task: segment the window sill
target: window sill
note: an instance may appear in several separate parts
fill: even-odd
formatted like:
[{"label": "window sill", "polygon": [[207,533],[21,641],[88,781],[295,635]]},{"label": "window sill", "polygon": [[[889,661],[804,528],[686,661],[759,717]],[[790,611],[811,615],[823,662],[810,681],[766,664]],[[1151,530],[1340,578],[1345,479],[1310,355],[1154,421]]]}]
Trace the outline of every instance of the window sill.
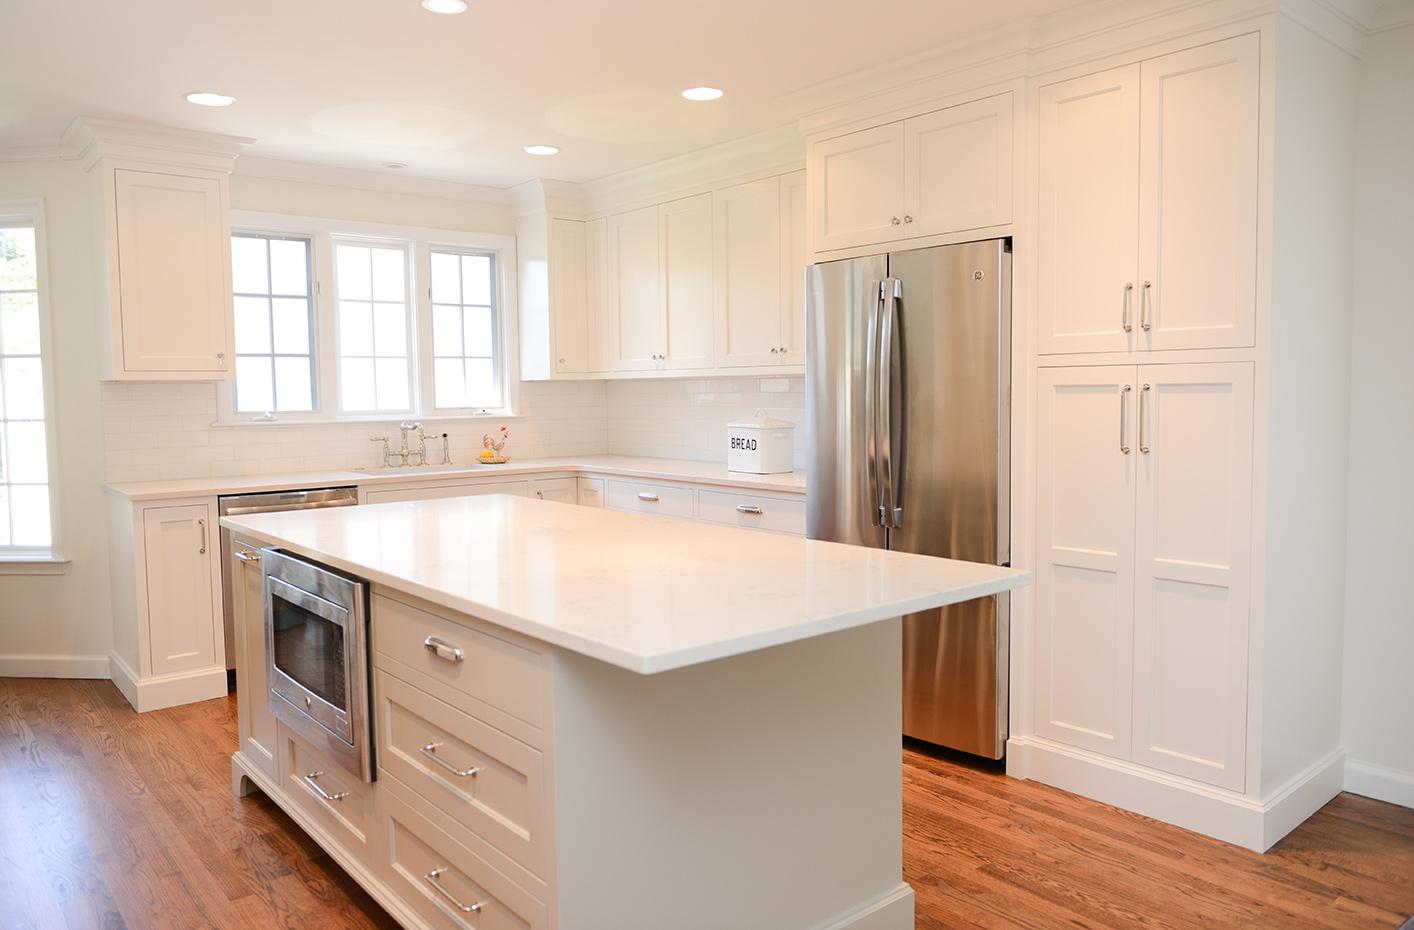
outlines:
[{"label": "window sill", "polygon": [[419,417],[411,414],[391,414],[382,416],[276,420],[249,419],[217,420],[210,425],[214,429],[227,429],[295,427],[304,428],[343,425],[393,424],[403,420],[411,420],[426,425],[435,423],[480,422],[492,420],[525,420],[525,415],[504,412],[481,414],[443,414]]},{"label": "window sill", "polygon": [[65,573],[69,560],[59,556],[10,556],[0,555],[0,575],[60,575]]}]

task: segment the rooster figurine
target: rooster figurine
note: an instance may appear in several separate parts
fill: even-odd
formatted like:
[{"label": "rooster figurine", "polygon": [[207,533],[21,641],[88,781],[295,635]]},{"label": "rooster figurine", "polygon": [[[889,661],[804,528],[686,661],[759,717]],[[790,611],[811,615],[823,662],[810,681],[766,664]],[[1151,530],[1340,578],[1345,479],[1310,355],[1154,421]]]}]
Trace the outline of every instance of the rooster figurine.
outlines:
[{"label": "rooster figurine", "polygon": [[510,461],[509,456],[503,455],[502,451],[506,445],[509,438],[508,427],[502,426],[499,431],[499,437],[495,438],[490,434],[483,434],[483,450],[480,454],[479,461],[483,464],[502,464]]}]

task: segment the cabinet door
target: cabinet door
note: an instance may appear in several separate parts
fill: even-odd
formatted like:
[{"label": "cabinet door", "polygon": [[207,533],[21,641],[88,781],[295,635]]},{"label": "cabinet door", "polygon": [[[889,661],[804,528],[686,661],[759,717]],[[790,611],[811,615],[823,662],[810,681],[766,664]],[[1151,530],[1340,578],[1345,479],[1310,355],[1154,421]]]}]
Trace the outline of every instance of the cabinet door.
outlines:
[{"label": "cabinet door", "polygon": [[707,193],[659,205],[660,234],[661,304],[665,319],[666,335],[665,367],[673,369],[711,369],[713,362],[713,223],[712,195]]},{"label": "cabinet door", "polygon": [[905,236],[918,237],[1009,224],[1012,220],[1013,154],[1012,94],[1006,93],[948,108],[904,121]]},{"label": "cabinet door", "polygon": [[780,177],[781,252],[783,267],[781,279],[781,312],[782,354],[779,359],[786,364],[805,365],[806,321],[805,270],[808,263],[808,231],[806,223],[806,173],[802,170]]},{"label": "cabinet door", "polygon": [[585,506],[593,508],[603,508],[605,504],[604,478],[577,478],[577,503],[581,506]]},{"label": "cabinet door", "polygon": [[608,348],[611,343],[611,326],[606,293],[608,275],[607,270],[607,219],[599,218],[585,224],[586,239],[585,246],[587,313],[589,328],[588,353],[588,370],[601,372],[609,369]]},{"label": "cabinet door", "polygon": [[660,259],[658,213],[656,206],[609,216],[607,224],[608,295],[612,338],[610,357],[614,370],[625,371],[648,370],[658,367],[658,356],[666,352],[666,334],[661,304],[659,263]]},{"label": "cabinet door", "polygon": [[541,479],[532,479],[530,487],[532,497],[543,500],[574,504],[578,503],[575,478],[545,478]]},{"label": "cabinet door", "polygon": [[1143,303],[1141,321],[1145,347],[1157,350],[1253,346],[1256,291],[1256,253],[1258,149],[1259,36],[1253,34],[1164,56],[1142,63],[1142,107],[1139,264]]},{"label": "cabinet door", "polygon": [[1245,769],[1252,478],[1253,377],[1250,363],[1145,366],[1138,369],[1137,506],[1134,659],[1134,762],[1235,790],[1244,788]]},{"label": "cabinet door", "polygon": [[1038,350],[1042,354],[1123,351],[1132,349],[1137,298],[1139,162],[1139,109],[1140,65],[1133,65],[1042,87],[1039,92]]},{"label": "cabinet door", "polygon": [[717,364],[722,367],[764,366],[778,363],[782,342],[782,206],[780,181],[774,177],[722,189],[715,193],[716,235],[716,288]]},{"label": "cabinet door", "polygon": [[213,178],[197,178],[115,168],[114,179],[123,372],[189,372],[194,375],[224,377],[228,371],[228,330],[233,314],[229,269],[229,235],[220,182]]},{"label": "cabinet door", "polygon": [[554,371],[558,373],[574,373],[591,371],[591,323],[586,258],[586,231],[584,222],[555,218],[549,221],[550,294],[555,358]]},{"label": "cabinet door", "polygon": [[1135,369],[1130,367],[1040,369],[1039,377],[1037,457],[1036,644],[1036,732],[1043,737],[1119,758],[1128,758],[1131,744],[1131,691],[1134,585]]},{"label": "cabinet door", "polygon": [[899,239],[904,212],[904,127],[901,121],[814,143],[809,147],[808,160],[811,181],[810,204],[814,251],[826,251]]},{"label": "cabinet door", "polygon": [[233,537],[231,560],[232,603],[234,608],[238,714],[241,752],[273,779],[278,780],[278,746],[275,719],[268,709],[267,690],[262,564],[259,547]]},{"label": "cabinet door", "polygon": [[216,600],[212,581],[216,534],[209,505],[146,507],[143,512],[144,556],[147,597],[148,654],[151,676],[208,668],[224,661],[222,641],[225,635],[217,622]]},{"label": "cabinet door", "polygon": [[444,485],[419,485],[401,488],[371,489],[364,493],[363,503],[367,504],[438,499],[495,494],[505,494],[524,497],[528,495],[529,483],[525,478],[521,480]]}]

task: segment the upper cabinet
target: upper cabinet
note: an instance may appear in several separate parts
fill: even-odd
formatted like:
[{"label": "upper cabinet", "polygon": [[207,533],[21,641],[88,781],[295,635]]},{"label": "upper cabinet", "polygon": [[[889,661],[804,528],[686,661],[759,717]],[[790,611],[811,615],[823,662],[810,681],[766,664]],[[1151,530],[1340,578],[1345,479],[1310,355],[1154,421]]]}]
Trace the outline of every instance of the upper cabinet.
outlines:
[{"label": "upper cabinet", "polygon": [[810,233],[813,251],[818,253],[1008,225],[1013,220],[1013,95],[1008,92],[860,131],[812,142],[808,147]]},{"label": "upper cabinet", "polygon": [[713,367],[713,198],[711,192],[663,204],[658,207],[662,328],[665,334],[658,362],[666,369],[703,369]]},{"label": "upper cabinet", "polygon": [[1038,350],[1044,354],[1242,347],[1253,345],[1256,290],[1259,40],[1255,33],[1040,88],[1039,96]]},{"label": "upper cabinet", "polygon": [[666,324],[660,301],[660,231],[657,207],[649,207],[607,217],[607,292],[611,339],[609,360],[615,371],[640,371],[658,369],[661,355],[666,354]]}]

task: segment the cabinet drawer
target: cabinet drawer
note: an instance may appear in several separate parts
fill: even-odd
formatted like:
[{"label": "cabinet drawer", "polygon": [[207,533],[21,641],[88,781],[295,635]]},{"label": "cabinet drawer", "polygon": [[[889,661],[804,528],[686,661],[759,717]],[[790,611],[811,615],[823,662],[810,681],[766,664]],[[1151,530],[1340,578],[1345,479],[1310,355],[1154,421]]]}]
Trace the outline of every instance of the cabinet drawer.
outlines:
[{"label": "cabinet drawer", "polygon": [[700,490],[698,494],[698,518],[703,521],[748,528],[803,535],[805,531],[805,504],[803,500],[787,500],[716,491]]},{"label": "cabinet drawer", "polygon": [[543,835],[544,763],[542,754],[524,743],[381,670],[375,675],[379,772],[389,772],[443,812],[531,870],[543,875],[546,843]]},{"label": "cabinet drawer", "polygon": [[376,829],[373,824],[372,805],[372,785],[361,781],[323,753],[317,750],[280,723],[277,727],[279,746],[280,785],[295,805],[309,815],[337,840],[352,851],[359,852],[366,850]]},{"label": "cabinet drawer", "polygon": [[694,517],[693,490],[689,488],[629,481],[610,480],[607,489],[607,507],[611,509],[685,518]]},{"label": "cabinet drawer", "polygon": [[[523,723],[542,731],[548,717],[549,681],[546,655],[468,624],[460,623],[377,592],[372,598],[373,660],[374,668],[385,669],[446,701],[467,708],[520,737],[532,740]],[[443,654],[436,653],[425,645],[429,638],[444,644]],[[467,697],[478,703],[467,706]]]},{"label": "cabinet drawer", "polygon": [[603,508],[605,504],[604,478],[577,478],[578,485],[577,492],[579,505],[598,508]]},{"label": "cabinet drawer", "polygon": [[394,892],[432,927],[450,930],[540,930],[549,926],[546,906],[496,866],[494,850],[473,851],[436,826],[403,798],[402,786],[391,778],[379,791],[388,834],[388,850],[383,871]]}]

